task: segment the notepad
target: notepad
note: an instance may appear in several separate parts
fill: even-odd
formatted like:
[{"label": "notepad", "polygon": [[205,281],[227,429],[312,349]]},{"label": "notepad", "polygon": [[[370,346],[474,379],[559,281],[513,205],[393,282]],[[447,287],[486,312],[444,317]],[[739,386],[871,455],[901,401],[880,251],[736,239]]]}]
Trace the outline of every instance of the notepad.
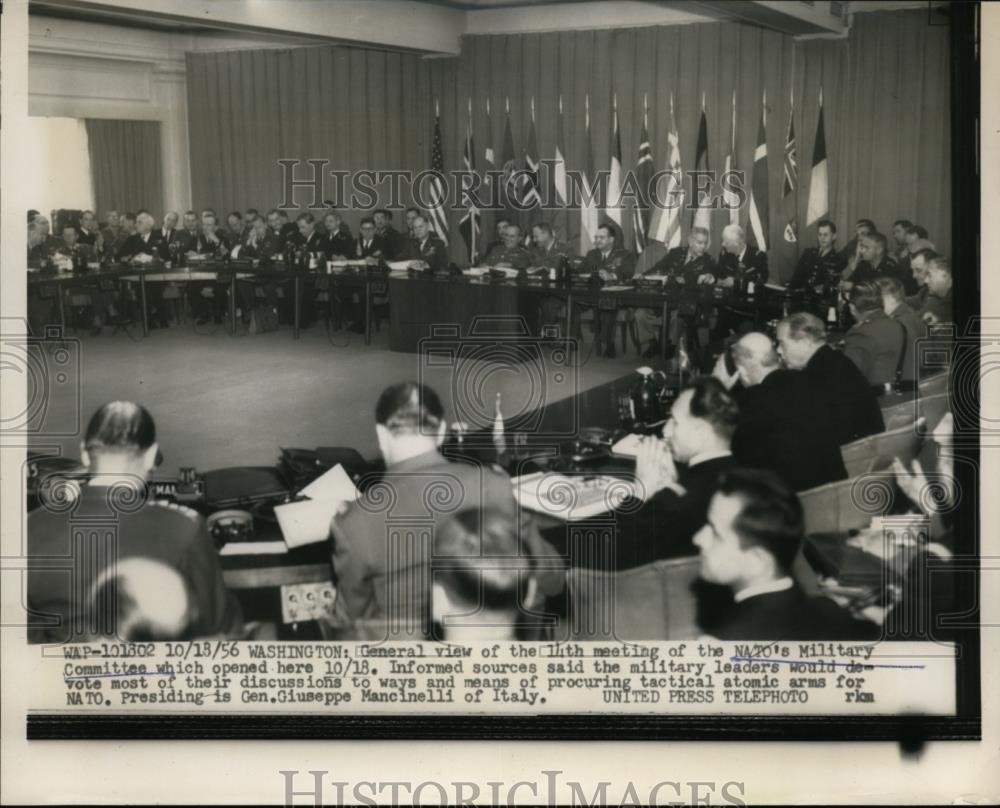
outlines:
[{"label": "notepad", "polygon": [[330,523],[343,504],[357,500],[358,492],[353,482],[341,465],[337,464],[301,490],[300,494],[309,498],[277,506],[273,509],[286,544],[290,549],[309,544],[325,541],[329,534]]},{"label": "notepad", "polygon": [[354,483],[341,465],[337,464],[303,488],[299,493],[313,500],[333,500],[337,502],[354,501],[358,493]]},{"label": "notepad", "polygon": [[225,544],[219,551],[219,556],[268,555],[287,554],[289,547],[284,541],[236,541]]},{"label": "notepad", "polygon": [[565,475],[547,472],[538,472],[512,479],[515,497],[521,507],[546,514],[568,522],[581,520],[612,510],[628,497],[636,495],[633,481],[608,475]]}]

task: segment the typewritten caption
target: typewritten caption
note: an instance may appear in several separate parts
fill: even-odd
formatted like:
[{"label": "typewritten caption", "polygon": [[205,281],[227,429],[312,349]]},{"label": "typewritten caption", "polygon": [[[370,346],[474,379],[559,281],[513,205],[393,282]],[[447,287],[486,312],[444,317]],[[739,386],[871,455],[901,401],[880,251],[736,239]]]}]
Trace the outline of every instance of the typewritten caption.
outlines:
[{"label": "typewritten caption", "polygon": [[580,712],[887,714],[903,712],[954,713],[954,660],[951,646],[926,643],[855,644],[842,642],[730,643],[700,640],[668,643],[480,643],[465,645],[433,643],[279,643],[208,641],[157,643],[95,643],[48,647],[39,662],[39,696],[35,709],[65,711],[227,711],[454,712]]}]

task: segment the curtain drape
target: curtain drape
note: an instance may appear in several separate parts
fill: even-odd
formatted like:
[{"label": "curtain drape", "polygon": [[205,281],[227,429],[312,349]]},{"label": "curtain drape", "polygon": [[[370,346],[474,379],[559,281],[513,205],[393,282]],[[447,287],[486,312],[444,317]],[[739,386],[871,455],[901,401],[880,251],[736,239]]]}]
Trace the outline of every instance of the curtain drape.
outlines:
[{"label": "curtain drape", "polygon": [[106,210],[133,211],[144,208],[157,217],[162,216],[164,203],[162,175],[160,122],[144,121],[86,119],[86,124],[91,170],[96,208],[102,215]]},{"label": "curtain drape", "polygon": [[[856,218],[872,218],[885,233],[898,217],[925,225],[940,249],[950,248],[949,28],[930,24],[925,10],[857,14],[847,38],[804,40],[738,23],[465,37],[457,58],[431,58],[333,46],[311,48],[187,55],[193,203],[220,208],[271,207],[283,201],[279,159],[327,159],[332,170],[428,169],[435,104],[439,105],[445,169],[461,169],[470,101],[478,170],[489,146],[500,162],[508,102],[517,164],[522,166],[533,103],[540,158],[554,157],[560,98],[563,106],[564,153],[568,169],[581,169],[586,155],[585,102],[589,99],[594,167],[609,169],[612,149],[612,107],[617,103],[624,168],[635,167],[644,107],[656,170],[667,167],[672,98],[683,169],[693,169],[702,103],[707,116],[709,167],[721,171],[733,137],[733,93],[736,97],[735,160],[750,185],[764,94],[768,158],[769,238],[774,278],[789,278],[798,247],[811,246],[815,233],[804,226],[819,92],[822,86],[830,185],[830,212],[846,244]],[[783,161],[790,111],[797,139],[798,187],[783,200]],[[464,259],[466,250],[458,231],[461,209],[449,213],[452,256]],[[799,245],[789,245],[782,236],[792,210],[799,226]],[[713,252],[728,212],[712,213]],[[570,214],[563,234],[572,239],[579,231],[578,215]],[[627,245],[633,244],[631,217],[626,210],[624,228]],[[691,212],[681,217],[684,233],[692,224]],[[526,214],[529,222],[552,214]],[[346,216],[354,227],[360,212]],[[488,127],[486,99],[492,108]]]}]

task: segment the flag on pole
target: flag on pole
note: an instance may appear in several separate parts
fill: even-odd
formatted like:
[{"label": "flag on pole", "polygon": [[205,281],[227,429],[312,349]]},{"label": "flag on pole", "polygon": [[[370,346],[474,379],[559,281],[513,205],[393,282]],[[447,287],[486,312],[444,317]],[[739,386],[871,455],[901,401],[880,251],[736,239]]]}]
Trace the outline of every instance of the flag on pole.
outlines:
[{"label": "flag on pole", "polygon": [[[695,167],[696,172],[708,172],[710,168],[709,164],[708,147],[707,122],[705,103],[705,95],[703,91],[701,115],[697,139]],[[693,226],[702,227],[710,230],[711,220],[711,208],[712,202],[711,191],[703,193],[697,193],[695,200],[696,205],[693,220]]]},{"label": "flag on pole", "polygon": [[501,158],[501,166],[503,174],[503,191],[509,219],[515,220],[511,203],[517,200],[517,190],[513,181],[516,168],[516,161],[510,119],[509,97],[505,101],[505,122]]},{"label": "flag on pole", "polygon": [[[566,170],[563,125],[563,108],[562,97],[560,94],[558,102],[557,132],[552,175],[554,198],[562,211],[552,218],[561,220],[561,229],[564,240],[569,241],[568,229],[569,221],[568,209],[569,205],[569,188]],[[554,226],[559,233],[558,222],[554,221]]]},{"label": "flag on pole", "polygon": [[581,176],[583,186],[580,204],[580,249],[582,254],[586,254],[593,246],[599,222],[598,215],[599,205],[596,192],[592,197],[589,192],[592,180],[595,176],[590,124],[589,94],[585,98],[585,161]]},{"label": "flag on pole", "polygon": [[[460,222],[459,229],[468,248],[470,260],[474,260],[480,235],[480,212],[468,190],[472,183],[472,177],[463,177],[463,200],[466,210]],[[475,172],[475,150],[473,134],[472,109],[471,96],[468,102],[468,125],[463,157],[464,169],[471,174]]]},{"label": "flag on pole", "polygon": [[622,164],[621,143],[617,105],[617,95],[613,99],[612,146],[609,180],[605,210],[605,215],[618,226],[619,234],[623,223],[622,194]]},{"label": "flag on pole", "polygon": [[797,187],[797,164],[796,149],[793,118],[794,119],[793,97],[790,93],[789,121],[784,154],[783,166],[784,170],[782,190],[782,200],[786,215],[786,222],[784,230],[784,241],[791,243],[797,243],[796,201],[798,196],[794,193]]},{"label": "flag on pole", "polygon": [[636,253],[641,253],[645,247],[649,225],[649,207],[648,188],[653,172],[653,156],[648,134],[648,122],[647,99],[644,94],[643,115],[643,121],[640,138],[635,174],[638,186],[638,190],[636,202],[633,208],[633,227]]},{"label": "flag on pole", "polygon": [[829,199],[828,176],[824,125],[822,87],[819,93],[819,108],[817,128],[813,154],[807,210],[806,227],[810,226],[829,214]]},{"label": "flag on pole", "polygon": [[[492,139],[493,131],[490,100],[488,96],[485,101],[486,121],[486,137],[484,153],[484,170],[486,174],[486,182],[489,186],[489,206],[494,209],[501,201],[497,194],[497,189],[494,185],[494,181],[489,176],[489,172],[496,170],[496,162]],[[483,233],[487,233],[487,223],[491,221],[483,214],[480,222]],[[483,239],[484,246],[489,243],[491,235]]]},{"label": "flag on pole", "polygon": [[439,109],[437,99],[435,105],[435,119],[431,157],[431,169],[435,174],[431,181],[430,188],[430,206],[428,212],[436,233],[448,245],[448,226],[446,210],[447,198],[443,173],[444,169],[442,143],[440,129]]},{"label": "flag on pole", "polygon": [[766,90],[762,99],[762,107],[756,148],[754,154],[753,176],[750,195],[749,206],[750,239],[761,251],[766,251],[769,230],[768,205],[768,169],[766,135]]},{"label": "flag on pole", "polygon": [[[521,197],[524,204],[533,208],[541,207],[542,202],[539,190],[539,162],[535,122],[535,104],[533,95],[531,101],[531,116],[527,144],[525,154],[525,172]],[[524,240],[525,246],[530,246],[531,240],[530,228],[525,226]],[[530,213],[525,212],[525,224],[529,226],[532,222]]]},{"label": "flag on pole", "polygon": [[670,108],[671,121],[668,136],[669,151],[668,158],[668,174],[660,180],[656,200],[656,204],[649,231],[649,238],[659,241],[671,248],[681,245],[681,230],[680,221],[684,195],[679,143],[679,139],[674,112],[673,97],[671,93]]},{"label": "flag on pole", "polygon": [[[728,210],[729,223],[739,225],[740,218],[739,207],[739,196],[732,188],[732,179],[723,184],[723,199],[724,205]],[[725,174],[731,177],[731,173],[736,171],[735,157],[736,153],[736,93],[734,89],[732,101],[732,122],[730,151],[726,158],[725,167]]]}]

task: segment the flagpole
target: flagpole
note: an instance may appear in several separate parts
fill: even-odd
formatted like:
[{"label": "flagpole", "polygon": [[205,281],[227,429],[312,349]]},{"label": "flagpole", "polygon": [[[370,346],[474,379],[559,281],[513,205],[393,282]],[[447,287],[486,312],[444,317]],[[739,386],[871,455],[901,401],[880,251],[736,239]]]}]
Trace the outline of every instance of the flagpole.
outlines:
[{"label": "flagpole", "polygon": [[[466,150],[469,155],[470,166],[471,171],[471,163],[475,158],[472,152],[473,116],[471,95],[468,98],[468,126]],[[471,248],[470,257],[472,262],[476,262],[476,238],[477,224],[476,217],[469,210],[470,220]],[[468,197],[465,203],[470,204],[470,200]]]}]

